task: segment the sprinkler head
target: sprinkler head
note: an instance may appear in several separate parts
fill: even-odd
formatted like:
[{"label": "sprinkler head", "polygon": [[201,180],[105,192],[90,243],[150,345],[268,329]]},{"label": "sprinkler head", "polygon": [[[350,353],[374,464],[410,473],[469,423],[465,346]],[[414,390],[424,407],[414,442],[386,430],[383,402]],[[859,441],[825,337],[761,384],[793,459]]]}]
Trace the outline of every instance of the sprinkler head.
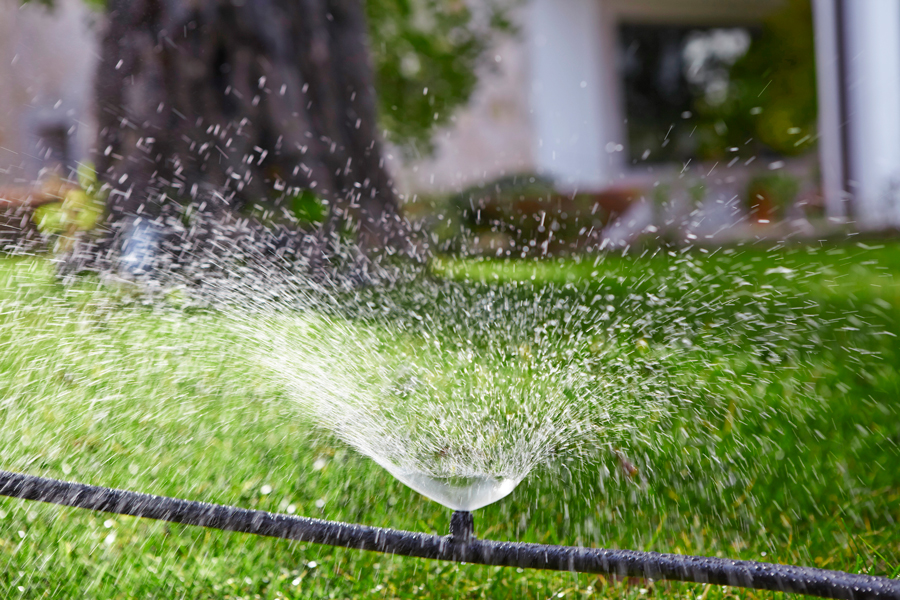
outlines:
[{"label": "sprinkler head", "polygon": [[451,540],[455,543],[468,543],[474,539],[474,519],[472,513],[467,511],[454,511],[451,516],[450,529],[450,534]]}]

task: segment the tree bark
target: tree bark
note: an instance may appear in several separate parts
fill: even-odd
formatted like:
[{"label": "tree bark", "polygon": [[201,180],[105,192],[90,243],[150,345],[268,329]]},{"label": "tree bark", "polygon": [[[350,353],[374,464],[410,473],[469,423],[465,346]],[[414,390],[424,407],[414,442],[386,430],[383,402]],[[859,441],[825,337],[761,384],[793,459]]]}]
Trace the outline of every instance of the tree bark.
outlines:
[{"label": "tree bark", "polygon": [[98,173],[109,189],[110,224],[113,232],[134,218],[155,218],[168,203],[192,203],[197,210],[215,215],[227,214],[246,205],[308,188],[329,204],[329,212],[319,234],[321,251],[345,223],[352,222],[362,251],[403,251],[408,246],[392,182],[384,166],[377,130],[373,74],[368,55],[365,16],[361,0],[110,0],[108,26],[104,36],[96,84],[99,114]]}]

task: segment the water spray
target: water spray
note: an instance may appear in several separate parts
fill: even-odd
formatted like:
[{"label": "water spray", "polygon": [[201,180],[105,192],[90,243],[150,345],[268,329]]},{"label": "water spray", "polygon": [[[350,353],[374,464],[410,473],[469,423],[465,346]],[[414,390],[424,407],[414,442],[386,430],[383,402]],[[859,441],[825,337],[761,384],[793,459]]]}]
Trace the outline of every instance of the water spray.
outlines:
[{"label": "water spray", "polygon": [[443,536],[343,523],[139,493],[4,471],[0,471],[0,495],[28,500],[235,532],[397,555],[475,564],[586,573],[624,577],[639,577],[651,580],[671,580],[767,590],[849,600],[886,599],[900,600],[900,580],[790,565],[660,553],[481,540],[474,536],[474,519],[471,512],[457,511],[451,516],[450,535]]}]

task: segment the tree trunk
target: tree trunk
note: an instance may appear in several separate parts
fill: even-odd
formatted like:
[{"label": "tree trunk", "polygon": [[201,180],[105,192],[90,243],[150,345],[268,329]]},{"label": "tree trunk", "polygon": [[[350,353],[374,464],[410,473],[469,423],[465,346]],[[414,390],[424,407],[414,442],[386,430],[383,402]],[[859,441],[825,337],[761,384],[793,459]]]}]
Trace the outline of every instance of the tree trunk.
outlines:
[{"label": "tree trunk", "polygon": [[99,115],[98,172],[109,188],[110,221],[113,232],[137,217],[155,218],[166,204],[190,202],[198,211],[220,215],[288,193],[309,189],[329,204],[329,213],[319,235],[321,251],[345,222],[353,223],[362,251],[404,251],[408,244],[392,184],[384,166],[377,131],[373,75],[368,55],[365,17],[361,0],[109,0],[109,24],[104,37],[96,85]]}]

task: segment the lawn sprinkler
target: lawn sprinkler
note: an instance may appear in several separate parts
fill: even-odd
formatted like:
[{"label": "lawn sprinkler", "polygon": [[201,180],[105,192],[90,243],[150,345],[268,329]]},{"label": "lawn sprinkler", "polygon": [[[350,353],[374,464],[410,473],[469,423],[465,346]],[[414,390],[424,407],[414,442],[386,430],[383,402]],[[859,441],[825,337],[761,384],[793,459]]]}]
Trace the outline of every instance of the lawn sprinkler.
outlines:
[{"label": "lawn sprinkler", "polygon": [[481,540],[474,535],[474,519],[471,512],[457,511],[451,516],[450,535],[443,536],[350,524],[152,495],[8,472],[0,470],[0,495],[97,511],[270,537],[420,558],[486,565],[587,573],[613,576],[703,583],[850,600],[885,599],[900,600],[900,580],[790,565],[660,553]]}]

